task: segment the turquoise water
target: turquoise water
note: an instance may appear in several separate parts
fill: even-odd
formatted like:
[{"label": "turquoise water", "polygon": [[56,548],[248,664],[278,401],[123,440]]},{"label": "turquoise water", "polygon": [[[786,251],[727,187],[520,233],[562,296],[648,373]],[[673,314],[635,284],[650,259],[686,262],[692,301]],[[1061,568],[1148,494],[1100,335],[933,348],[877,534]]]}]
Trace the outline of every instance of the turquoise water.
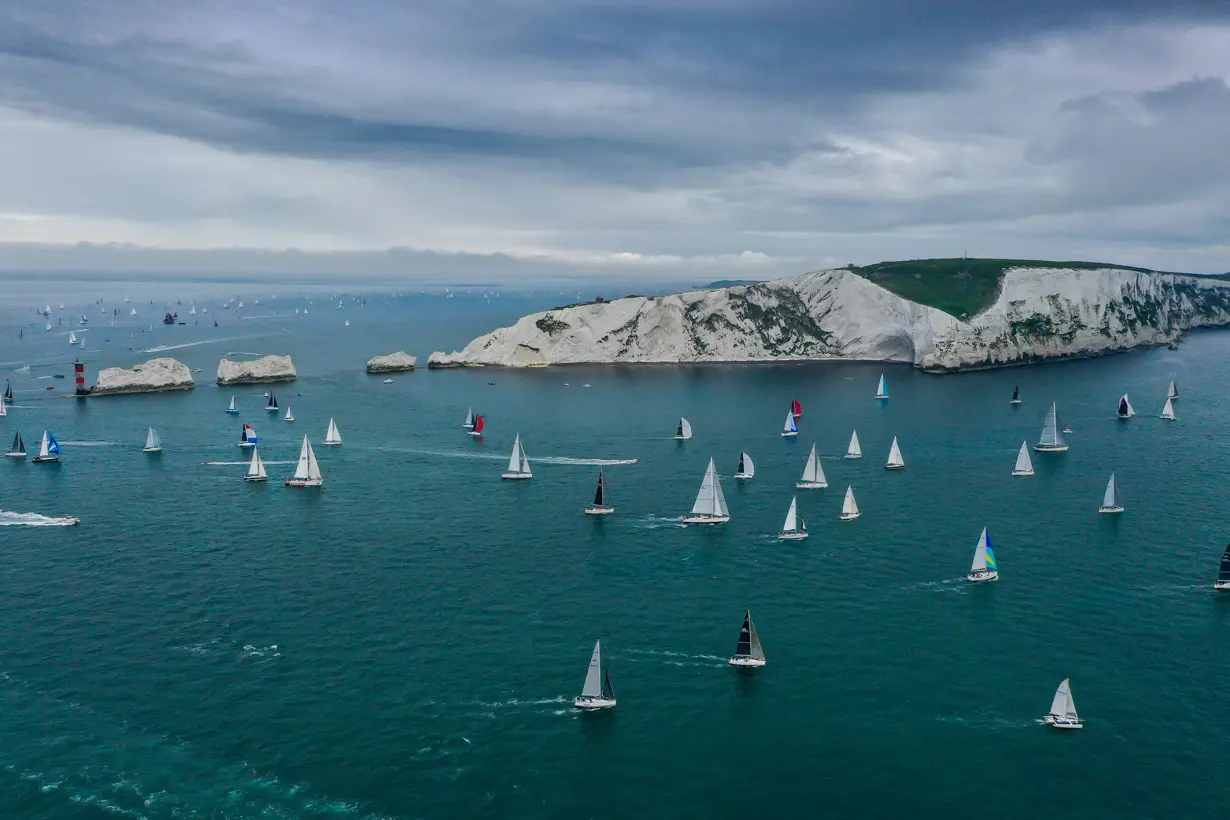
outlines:
[{"label": "turquoise water", "polygon": [[[19,404],[0,424],[0,435],[19,427],[30,444],[49,426],[64,444],[63,464],[0,463],[0,510],[81,517],[80,527],[0,526],[0,804],[20,818],[893,817],[1198,817],[1226,796],[1230,604],[1210,592],[1225,541],[1228,372],[1224,333],[1194,333],[1180,349],[942,378],[871,364],[418,371],[386,384],[361,372],[366,356],[403,348],[424,356],[552,300],[542,295],[491,300],[386,299],[332,313],[318,300],[310,320],[233,320],[221,329],[157,328],[144,342],[208,341],[170,353],[202,371],[195,392],[78,401],[47,397],[45,374],[77,352],[44,334],[0,345],[0,360],[47,364],[13,380]],[[274,390],[298,421],[273,420],[257,388],[238,388],[240,417],[223,413],[229,396],[209,378],[226,350],[293,353],[301,378]],[[293,461],[301,435],[320,441],[333,415],[346,443],[317,451],[327,484],[318,493],[282,487],[293,465],[271,464],[269,485],[245,484],[240,463],[239,423],[255,424],[267,462]],[[1009,476],[1022,439],[1035,440],[1050,399],[1074,432],[1067,455],[1034,455],[1035,478]],[[573,713],[594,639],[601,637],[620,704],[611,714]],[[682,528],[709,457],[716,457],[733,520],[722,528]],[[830,489],[797,493],[811,539],[775,541],[812,440],[823,454]],[[726,668],[745,608],[751,608],[769,663],[753,675]],[[1036,724],[1066,675],[1087,728],[1063,735]],[[963,581],[982,525],[991,527],[1002,580],[977,587]],[[142,361],[141,340],[107,328],[89,367]],[[604,461],[616,515],[597,521],[581,514]],[[535,469],[530,483],[498,480],[518,431]],[[1116,470],[1128,512],[1116,518],[1096,514],[1109,471]],[[792,395],[805,404],[797,441],[777,435]],[[1157,420],[1171,375],[1183,391],[1176,424]],[[459,426],[469,404],[487,415],[487,436],[473,441]],[[853,484],[864,516],[854,523],[837,520],[845,485]],[[756,459],[756,480],[737,484],[731,479],[740,449]],[[167,452],[156,458],[139,452],[147,425],[159,427]],[[882,470],[892,436],[899,436],[908,469]],[[1125,390],[1141,415],[1123,424],[1113,410]],[[841,459],[852,428],[861,436],[864,460]],[[692,420],[694,440],[671,441],[678,415]],[[870,398],[882,370],[893,398],[881,405]],[[1006,403],[1017,382],[1025,404]]]}]

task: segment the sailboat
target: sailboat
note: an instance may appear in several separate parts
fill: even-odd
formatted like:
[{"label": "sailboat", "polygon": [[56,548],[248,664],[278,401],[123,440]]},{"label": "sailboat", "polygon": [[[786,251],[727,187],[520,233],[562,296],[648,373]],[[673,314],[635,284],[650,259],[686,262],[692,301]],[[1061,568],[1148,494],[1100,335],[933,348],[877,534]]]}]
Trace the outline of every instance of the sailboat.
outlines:
[{"label": "sailboat", "polygon": [[1178,400],[1180,396],[1175,381],[1171,380],[1168,387],[1168,398],[1172,400]]},{"label": "sailboat", "polygon": [[889,399],[885,376],[881,374],[874,399]]},{"label": "sailboat", "polygon": [[5,455],[11,458],[25,458],[27,454],[25,446],[19,431],[16,431],[10,450]]},{"label": "sailboat", "polygon": [[749,455],[745,452],[741,452],[734,478],[738,480],[748,480],[753,478],[755,474],[755,467],[753,462]]},{"label": "sailboat", "polygon": [[1027,442],[1023,441],[1013,470],[1012,475],[1024,477],[1033,476],[1034,472],[1029,453]]},{"label": "sailboat", "polygon": [[244,476],[244,481],[259,482],[263,482],[267,481],[267,474],[265,466],[259,454],[258,450],[254,447],[252,457],[247,471]]},{"label": "sailboat", "polygon": [[5,417],[8,415],[6,407],[6,403],[0,400],[0,417]]},{"label": "sailboat", "polygon": [[285,479],[285,485],[297,487],[319,487],[323,485],[323,478],[313,450],[306,434],[304,435],[295,473],[292,477]]},{"label": "sailboat", "polygon": [[162,447],[160,437],[156,430],[151,426],[148,430],[143,452],[150,453],[162,453]]},{"label": "sailboat", "polygon": [[798,430],[796,422],[796,418],[792,412],[789,411],[785,421],[783,430],[780,435],[783,437],[790,437],[797,436]]},{"label": "sailboat", "polygon": [[1168,396],[1166,403],[1160,416],[1161,419],[1166,420],[1176,420],[1173,404],[1173,399]]},{"label": "sailboat", "polygon": [[1079,729],[1083,727],[1083,722],[1079,717],[1076,711],[1070,689],[1070,678],[1065,678],[1056,690],[1049,713],[1042,718],[1045,723],[1057,729]]},{"label": "sailboat", "polygon": [[194,303],[189,306],[191,307],[190,308],[189,315],[196,315],[196,311]]},{"label": "sailboat", "polygon": [[1021,404],[1021,400],[1019,394],[1019,385],[1016,385],[1009,403],[1013,405],[1017,405]]},{"label": "sailboat", "polygon": [[861,459],[862,455],[861,446],[857,434],[856,429],[852,434],[845,457],[847,459]]},{"label": "sailboat", "polygon": [[480,437],[485,427],[485,418],[480,414],[476,414],[474,417],[474,428],[467,433],[471,436]]},{"label": "sailboat", "polygon": [[796,417],[800,417],[803,415],[803,411],[801,403],[797,398],[793,398],[791,404],[791,412]]},{"label": "sailboat", "polygon": [[1121,419],[1128,419],[1134,416],[1135,412],[1130,402],[1127,394],[1125,393],[1120,399],[1117,410],[1117,416]]},{"label": "sailboat", "polygon": [[820,489],[827,488],[828,484],[819,458],[816,451],[816,446],[813,442],[801,479],[794,485],[799,489]]},{"label": "sailboat", "polygon": [[594,498],[593,503],[587,506],[584,512],[588,515],[606,515],[614,513],[615,509],[607,504],[607,489],[603,471],[600,469],[597,487]]},{"label": "sailboat", "polygon": [[842,510],[840,516],[840,520],[846,521],[856,519],[861,515],[851,486],[848,486],[843,502]]},{"label": "sailboat", "polygon": [[71,331],[70,332],[68,340],[68,344],[73,345],[79,344],[75,332]]},{"label": "sailboat", "polygon": [[738,667],[762,667],[766,665],[765,655],[749,612],[747,610],[741,629],[734,656],[728,661],[728,665]]},{"label": "sailboat", "polygon": [[249,424],[245,423],[242,428],[240,440],[238,446],[242,448],[253,447],[258,443],[259,439],[253,427]]},{"label": "sailboat", "polygon": [[276,397],[272,391],[270,391],[267,403],[265,410],[276,413],[279,409]]},{"label": "sailboat", "polygon": [[1122,501],[1117,488],[1117,484],[1114,471],[1112,472],[1105,491],[1103,500],[1098,512],[1106,514],[1114,514],[1124,512]]},{"label": "sailboat", "polygon": [[892,470],[900,470],[905,468],[905,464],[899,447],[897,438],[894,435],[890,448],[888,459],[885,465],[885,469]]},{"label": "sailboat", "polygon": [[600,641],[596,641],[587,672],[581,695],[575,698],[574,703],[575,708],[586,710],[598,710],[616,707],[616,700],[610,680],[609,670],[604,669],[601,662]]},{"label": "sailboat", "polygon": [[135,306],[131,308],[130,315],[131,316],[138,316],[137,311]]},{"label": "sailboat", "polygon": [[59,445],[53,434],[45,430],[41,440],[39,452],[32,460],[35,463],[45,463],[58,462],[60,453]]},{"label": "sailboat", "polygon": [[997,565],[992,545],[986,528],[984,526],[977,544],[970,571],[966,578],[972,582],[981,582],[998,580]]},{"label": "sailboat", "polygon": [[674,437],[677,440],[687,440],[692,438],[692,429],[690,424],[686,418],[681,417],[678,424],[677,431]]},{"label": "sailboat", "polygon": [[782,529],[777,536],[779,540],[801,540],[808,537],[805,521],[800,518],[797,513],[797,498],[792,498]]},{"label": "sailboat", "polygon": [[1229,545],[1223,554],[1220,565],[1217,579],[1214,584],[1214,590],[1230,590],[1230,547]]},{"label": "sailboat", "polygon": [[730,517],[713,460],[711,457],[691,512],[683,520],[683,524],[715,524],[728,522]]},{"label": "sailboat", "polygon": [[283,417],[283,421],[288,422],[294,422],[295,420],[290,406],[287,406],[285,413]]},{"label": "sailboat", "polygon": [[231,397],[229,406],[226,412],[229,414],[238,414],[239,412],[236,406],[236,398],[234,394]]},{"label": "sailboat", "polygon": [[1038,443],[1034,445],[1034,450],[1041,452],[1064,452],[1068,450],[1069,446],[1064,439],[1059,424],[1057,414],[1057,404],[1053,402],[1044,422],[1044,426]]},{"label": "sailboat", "polygon": [[333,417],[331,417],[323,444],[328,445],[338,445],[342,444],[342,440],[340,433]]},{"label": "sailboat", "polygon": [[6,388],[0,401],[10,403],[14,401],[11,383],[6,380]]},{"label": "sailboat", "polygon": [[532,478],[532,474],[526,454],[521,444],[518,432],[515,439],[507,470],[502,474],[501,478],[511,480],[527,480]]},{"label": "sailboat", "polygon": [[475,417],[471,406],[469,407],[464,421],[462,425],[464,429],[473,429],[475,425]]}]

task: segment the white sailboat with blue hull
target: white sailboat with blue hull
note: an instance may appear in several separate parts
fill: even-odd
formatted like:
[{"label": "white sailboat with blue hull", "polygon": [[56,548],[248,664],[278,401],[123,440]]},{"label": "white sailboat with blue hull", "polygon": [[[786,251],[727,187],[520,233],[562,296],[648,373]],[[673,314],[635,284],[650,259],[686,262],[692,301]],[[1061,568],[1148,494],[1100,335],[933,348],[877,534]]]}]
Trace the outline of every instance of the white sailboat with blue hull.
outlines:
[{"label": "white sailboat with blue hull", "polygon": [[795,416],[792,412],[788,412],[783,429],[780,435],[783,437],[792,437],[797,436],[798,430]]}]

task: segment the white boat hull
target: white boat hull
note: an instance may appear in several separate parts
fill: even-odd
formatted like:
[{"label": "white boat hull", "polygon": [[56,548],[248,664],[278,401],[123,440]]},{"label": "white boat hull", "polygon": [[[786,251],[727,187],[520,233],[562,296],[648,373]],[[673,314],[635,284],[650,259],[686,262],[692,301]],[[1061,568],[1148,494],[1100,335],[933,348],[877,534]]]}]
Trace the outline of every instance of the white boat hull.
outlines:
[{"label": "white boat hull", "polygon": [[874,398],[877,400],[884,400],[889,398],[888,394],[876,394]]},{"label": "white boat hull", "polygon": [[245,481],[254,482],[267,482],[267,476],[251,476],[245,475],[244,478]]},{"label": "white boat hull", "polygon": [[340,441],[333,441],[325,440],[321,443],[326,446],[339,446],[343,443]]},{"label": "white boat hull", "polygon": [[716,516],[688,515],[683,520],[683,524],[703,524],[701,525],[726,523],[730,520],[730,516]]},{"label": "white boat hull", "polygon": [[687,436],[681,436],[677,435],[673,438],[678,441],[683,441],[688,440],[691,438]]},{"label": "white boat hull", "polygon": [[253,442],[241,442],[237,445],[241,448],[251,448],[257,445]]},{"label": "white boat hull", "polygon": [[54,463],[59,461],[59,457],[54,455],[47,456],[36,456],[31,460],[35,463]]},{"label": "white boat hull", "polygon": [[468,435],[476,437],[481,437],[483,433],[471,430],[468,434]]},{"label": "white boat hull", "polygon": [[323,479],[301,479],[287,478],[285,481],[285,485],[291,487],[319,487],[323,485]]},{"label": "white boat hull", "polygon": [[148,448],[143,448],[143,452],[148,453],[162,453],[162,447],[156,447],[152,448],[146,447]]},{"label": "white boat hull", "polygon": [[607,709],[615,707],[617,702],[614,698],[607,699],[599,697],[589,698],[582,696],[577,696],[574,701],[574,707],[581,710],[588,711],[593,711]]},{"label": "white boat hull", "polygon": [[1063,717],[1047,714],[1043,719],[1047,724],[1057,729],[1079,729],[1083,728],[1083,722],[1078,719],[1073,721]]},{"label": "white boat hull", "polygon": [[905,469],[905,464],[899,465],[886,464],[883,469],[890,470],[901,470]]},{"label": "white boat hull", "polygon": [[237,414],[239,413],[238,409],[228,409],[225,411],[229,414]]},{"label": "white boat hull", "polygon": [[861,513],[842,513],[840,516],[840,520],[847,521],[856,519],[860,517]]},{"label": "white boat hull", "polygon": [[1035,474],[1033,470],[1023,471],[1013,470],[1012,475],[1020,477],[1029,477]]},{"label": "white boat hull", "polygon": [[1098,512],[1102,514],[1119,514],[1124,512],[1124,507],[1100,507]]},{"label": "white boat hull", "polygon": [[985,582],[998,580],[998,575],[997,571],[991,570],[970,572],[967,576],[967,580],[974,582]]},{"label": "white boat hull", "polygon": [[729,659],[728,665],[736,667],[749,668],[757,668],[764,667],[767,662],[763,659],[758,659],[742,656],[736,656]]},{"label": "white boat hull", "polygon": [[1065,452],[1069,449],[1069,445],[1049,445],[1035,444],[1032,449],[1037,452]]},{"label": "white boat hull", "polygon": [[472,430],[474,426],[473,424],[463,424],[462,426],[463,428],[468,430]]},{"label": "white boat hull", "polygon": [[751,480],[754,476],[749,474],[741,473],[737,473],[732,477],[737,480]]},{"label": "white boat hull", "polygon": [[514,472],[504,472],[501,476],[502,479],[509,480],[527,480],[532,478],[532,474],[528,473]]},{"label": "white boat hull", "polygon": [[1117,417],[1122,420],[1126,420],[1131,418],[1133,414],[1117,414]]},{"label": "white boat hull", "polygon": [[1161,416],[1159,417],[1163,420],[1174,421],[1178,419],[1174,416]]},{"label": "white boat hull", "polygon": [[599,516],[613,514],[615,511],[614,507],[590,505],[585,510],[585,514],[590,515]]},{"label": "white boat hull", "polygon": [[266,409],[269,412],[275,412],[275,413],[279,411],[279,407],[271,407],[267,406]]},{"label": "white boat hull", "polygon": [[1230,581],[1223,581],[1219,580],[1214,582],[1213,588],[1216,590],[1230,590]]},{"label": "white boat hull", "polygon": [[783,437],[795,437],[798,435],[797,431],[783,431],[780,435]]},{"label": "white boat hull", "polygon": [[795,483],[796,489],[823,489],[828,487],[827,482],[807,482],[801,481]]},{"label": "white boat hull", "polygon": [[780,531],[777,537],[780,540],[802,540],[808,538],[808,532],[804,531]]},{"label": "white boat hull", "polygon": [[22,458],[22,459],[26,458],[26,453],[7,452],[5,457],[14,458]]},{"label": "white boat hull", "polygon": [[1014,405],[1018,405],[1022,403],[1022,400],[1017,399],[1015,400],[1010,400],[1009,404]]},{"label": "white boat hull", "polygon": [[851,454],[847,454],[844,458],[848,460],[862,459],[862,454],[855,455]]}]

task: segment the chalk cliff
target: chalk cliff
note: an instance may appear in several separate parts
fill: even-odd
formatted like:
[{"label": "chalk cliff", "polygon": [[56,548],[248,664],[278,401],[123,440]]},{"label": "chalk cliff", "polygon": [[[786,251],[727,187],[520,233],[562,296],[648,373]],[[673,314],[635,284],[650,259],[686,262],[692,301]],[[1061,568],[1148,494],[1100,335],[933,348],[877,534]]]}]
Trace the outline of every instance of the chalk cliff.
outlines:
[{"label": "chalk cliff", "polygon": [[402,372],[415,370],[417,358],[404,352],[397,352],[388,355],[376,356],[368,360],[366,367],[366,373]]},{"label": "chalk cliff", "polygon": [[222,359],[219,364],[217,372],[217,384],[222,385],[230,385],[293,381],[298,377],[290,356],[269,355],[255,360],[238,362]]},{"label": "chalk cliff", "polygon": [[536,313],[476,339],[459,352],[431,354],[429,368],[486,365],[520,367],[576,363],[616,363],[744,362],[813,359],[851,359],[911,363],[927,371],[942,372],[999,366],[1037,360],[1086,356],[1170,342],[1190,328],[1230,324],[1230,283],[1214,279],[1111,268],[1018,267],[1005,271],[997,298],[987,309],[965,320],[898,296],[848,269],[825,270],[776,281],[656,297],[630,297]]},{"label": "chalk cliff", "polygon": [[195,387],[194,379],[188,367],[173,358],[156,358],[128,369],[116,367],[106,368],[99,371],[97,383],[90,388],[90,395],[111,395],[182,390],[189,390]]}]

